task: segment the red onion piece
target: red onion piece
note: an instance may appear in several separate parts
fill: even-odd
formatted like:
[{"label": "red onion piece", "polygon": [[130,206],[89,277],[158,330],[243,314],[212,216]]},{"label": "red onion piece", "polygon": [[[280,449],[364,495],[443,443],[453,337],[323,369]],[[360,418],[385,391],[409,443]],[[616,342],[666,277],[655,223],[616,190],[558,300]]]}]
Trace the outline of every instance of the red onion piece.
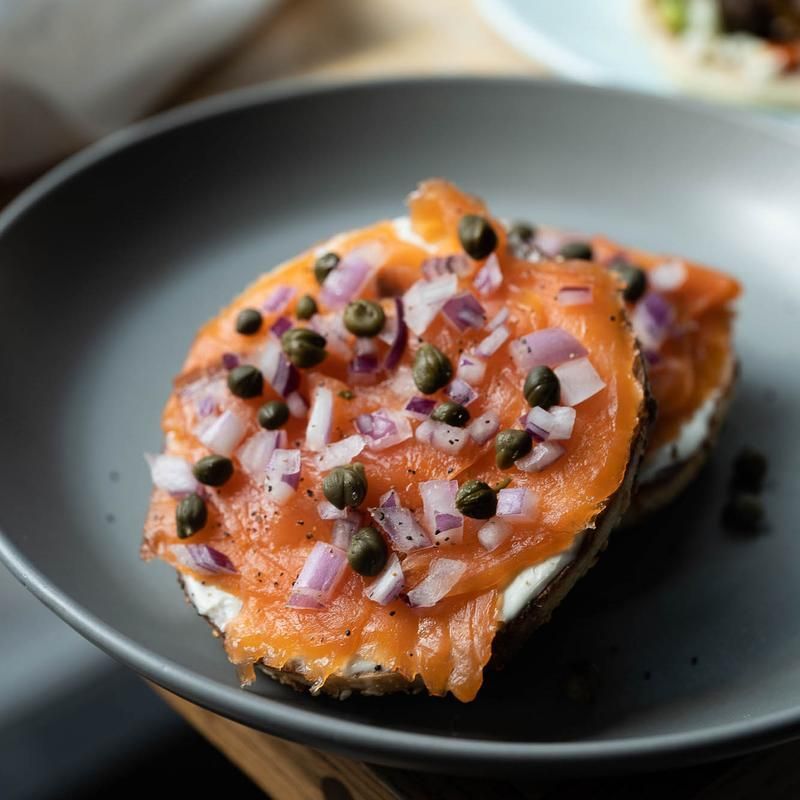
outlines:
[{"label": "red onion piece", "polygon": [[423,420],[429,417],[436,405],[436,401],[424,397],[414,396],[407,403],[404,409],[407,415],[419,420]]},{"label": "red onion piece", "polygon": [[505,306],[498,311],[486,325],[487,330],[492,331],[507,321],[510,315],[509,307]]},{"label": "red onion piece", "polygon": [[447,300],[442,309],[443,316],[458,330],[462,332],[470,328],[481,328],[485,324],[486,318],[485,309],[471,293],[460,293]]},{"label": "red onion piece", "polygon": [[210,395],[206,395],[200,399],[197,408],[198,415],[202,417],[206,417],[212,414],[216,410],[217,402],[214,396]]},{"label": "red onion piece", "polygon": [[418,607],[432,607],[448,593],[458,582],[468,567],[464,562],[452,559],[438,558],[431,562],[428,573],[416,587],[408,592],[408,599],[411,606]]},{"label": "red onion piece", "polygon": [[458,278],[453,274],[447,274],[429,281],[421,280],[412,285],[403,297],[406,325],[416,334],[421,336],[448,300],[455,295],[458,289]]},{"label": "red onion piece", "polygon": [[515,466],[519,469],[525,472],[537,472],[544,469],[562,457],[565,451],[563,446],[556,442],[550,440],[536,444],[528,455],[516,461]]},{"label": "red onion piece", "polygon": [[403,301],[399,298],[395,298],[394,301],[396,305],[395,328],[394,337],[390,344],[390,348],[385,358],[384,365],[387,370],[395,369],[403,354],[407,344],[408,330],[405,320]]},{"label": "red onion piece", "polygon": [[274,449],[265,477],[265,486],[267,498],[281,505],[293,496],[299,483],[301,467],[301,451],[296,449]]},{"label": "red onion piece", "polygon": [[452,274],[463,276],[469,273],[470,269],[470,263],[466,256],[462,254],[455,254],[447,256],[433,256],[424,260],[421,266],[422,272],[426,279],[430,280],[443,275]]},{"label": "red onion piece", "polygon": [[425,531],[417,521],[410,509],[399,507],[383,507],[373,508],[369,510],[373,520],[383,529],[392,542],[395,548],[402,552],[407,552],[417,549],[431,546],[431,541]]},{"label": "red onion piece", "polygon": [[348,361],[353,357],[352,343],[354,339],[353,335],[345,328],[341,313],[334,313],[325,315],[315,314],[310,321],[310,327],[322,335],[326,340],[326,352],[344,361]]},{"label": "red onion piece", "polygon": [[501,325],[496,328],[485,338],[479,343],[476,349],[476,355],[484,358],[488,358],[495,354],[511,335],[505,325]]},{"label": "red onion piece", "polygon": [[353,535],[358,530],[359,524],[355,519],[345,518],[334,520],[331,532],[331,544],[336,547],[340,548],[346,552],[348,548]]},{"label": "red onion piece", "polygon": [[588,351],[573,335],[558,327],[550,327],[533,332],[511,343],[510,347],[512,357],[519,369],[526,371],[535,366],[544,365],[554,367],[564,362],[587,355]]},{"label": "red onion piece", "polygon": [[252,477],[259,480],[263,478],[269,465],[272,454],[276,448],[286,447],[288,440],[285,430],[262,430],[247,439],[241,447],[237,450],[236,455],[244,470]]},{"label": "red onion piece", "polygon": [[286,402],[291,416],[295,418],[303,418],[307,415],[309,407],[307,401],[296,391],[289,394],[286,398]]},{"label": "red onion piece", "polygon": [[549,434],[547,430],[541,427],[532,421],[530,411],[529,414],[523,416],[520,421],[523,428],[535,441],[543,441],[547,439]]},{"label": "red onion piece", "polygon": [[457,544],[462,541],[463,533],[463,516],[456,510],[455,499],[458,488],[458,482],[454,480],[432,480],[419,483],[419,490],[423,503],[423,522],[428,532],[432,535],[434,543],[442,543]]},{"label": "red onion piece", "polygon": [[376,339],[372,337],[356,337],[354,351],[357,356],[371,355],[376,356],[378,352],[378,348]]},{"label": "red onion piece", "polygon": [[538,407],[533,408],[524,419],[524,426],[526,430],[540,440],[568,440],[571,436],[576,416],[575,408],[567,406],[553,406],[548,410]]},{"label": "red onion piece", "polygon": [[405,580],[398,556],[393,552],[389,558],[384,569],[370,585],[365,588],[365,595],[372,601],[384,606],[396,599],[403,589]]},{"label": "red onion piece", "polygon": [[334,520],[347,518],[347,508],[343,509],[339,509],[327,500],[323,499],[317,503],[317,510],[321,519],[326,520]]},{"label": "red onion piece", "polygon": [[237,354],[229,352],[222,353],[222,363],[223,367],[227,370],[231,370],[238,366],[240,362],[240,358]]},{"label": "red onion piece", "polygon": [[497,498],[497,510],[496,515],[505,521],[514,524],[529,523],[535,519],[538,508],[538,497],[532,490],[525,488],[507,488],[499,491]]},{"label": "red onion piece", "polygon": [[379,498],[379,507],[384,508],[395,508],[400,506],[399,499],[397,492],[394,489],[390,489]]},{"label": "red onion piece", "polygon": [[475,418],[467,427],[468,434],[473,441],[480,445],[484,444],[496,434],[500,426],[500,421],[498,415],[493,411],[487,411],[480,416]]},{"label": "red onion piece", "polygon": [[641,301],[637,303],[631,315],[631,322],[634,333],[644,349],[657,352],[668,337],[675,319],[675,311],[671,304],[661,295],[655,292],[648,292]]},{"label": "red onion piece", "polygon": [[454,402],[464,406],[468,406],[477,399],[478,393],[466,382],[459,378],[455,378],[445,390],[445,394]]},{"label": "red onion piece", "polygon": [[306,431],[306,448],[317,452],[321,451],[330,440],[333,417],[333,395],[331,389],[320,385],[314,391],[311,410]]},{"label": "red onion piece", "polygon": [[366,440],[362,436],[355,434],[334,443],[327,445],[314,459],[316,465],[319,470],[324,472],[351,462],[353,458],[360,454],[366,445]]},{"label": "red onion piece", "polygon": [[295,293],[295,289],[290,286],[278,286],[262,304],[262,309],[267,312],[278,313],[284,310]]},{"label": "red onion piece", "polygon": [[374,385],[378,380],[379,364],[377,354],[368,353],[363,355],[356,355],[352,361],[348,364],[348,382],[352,385]]},{"label": "red onion piece", "polygon": [[228,409],[226,410],[209,425],[198,438],[207,447],[214,453],[225,456],[229,458],[244,436],[247,429],[247,422]]},{"label": "red onion piece", "polygon": [[679,260],[672,260],[660,264],[648,272],[648,284],[654,289],[667,292],[679,289],[685,282],[688,276],[688,271],[684,262]]},{"label": "red onion piece", "polygon": [[479,530],[477,536],[479,542],[483,548],[490,552],[496,549],[506,541],[512,533],[512,529],[509,523],[494,516],[484,524]]},{"label": "red onion piece", "polygon": [[326,606],[341,579],[344,574],[347,564],[346,553],[340,548],[321,542],[316,542],[305,562],[292,588],[288,603],[289,607],[302,608],[309,608],[308,601],[310,600],[322,607]]},{"label": "red onion piece", "polygon": [[283,353],[280,343],[274,339],[269,339],[262,352],[259,365],[265,379],[280,396],[286,397],[299,387],[299,372]]},{"label": "red onion piece", "polygon": [[288,318],[281,316],[270,326],[270,332],[280,339],[285,332],[292,328],[292,322]]},{"label": "red onion piece", "polygon": [[596,371],[588,358],[583,357],[563,363],[554,370],[555,374],[559,378],[561,394],[561,403],[565,405],[574,406],[593,396],[605,388],[605,383]]},{"label": "red onion piece", "polygon": [[591,286],[564,286],[559,289],[557,296],[557,302],[563,306],[577,306],[591,304],[593,301],[593,291]]},{"label": "red onion piece", "polygon": [[357,430],[366,438],[369,449],[379,451],[396,445],[412,437],[412,430],[409,422],[404,416],[396,412],[384,409],[368,414],[362,414],[358,416],[355,422]]},{"label": "red onion piece", "polygon": [[183,565],[197,572],[208,575],[229,574],[237,574],[237,570],[228,556],[211,546],[203,544],[179,544],[170,547],[178,561]]},{"label": "red onion piece", "polygon": [[193,474],[191,465],[185,459],[173,455],[144,453],[144,457],[150,469],[151,479],[154,486],[167,492],[176,497],[186,495],[196,491],[199,485]]},{"label": "red onion piece", "polygon": [[418,441],[431,444],[435,449],[450,455],[457,455],[467,443],[469,435],[466,429],[453,427],[444,423],[426,419],[417,428],[415,434]]},{"label": "red onion piece", "polygon": [[483,381],[487,365],[485,361],[474,355],[465,353],[460,355],[455,376],[473,386],[479,385]]},{"label": "red onion piece", "polygon": [[491,294],[502,285],[503,277],[499,262],[495,253],[492,253],[475,276],[474,285],[479,294],[483,296],[487,296]]},{"label": "red onion piece", "polygon": [[337,309],[343,308],[349,301],[358,296],[374,269],[384,262],[384,249],[380,244],[372,242],[358,247],[342,257],[334,270],[328,274],[322,286],[321,295],[322,302],[330,308]]},{"label": "red onion piece", "polygon": [[585,242],[587,239],[586,235],[547,226],[537,226],[536,232],[535,243],[536,248],[550,258],[554,258],[565,245],[577,242]]}]

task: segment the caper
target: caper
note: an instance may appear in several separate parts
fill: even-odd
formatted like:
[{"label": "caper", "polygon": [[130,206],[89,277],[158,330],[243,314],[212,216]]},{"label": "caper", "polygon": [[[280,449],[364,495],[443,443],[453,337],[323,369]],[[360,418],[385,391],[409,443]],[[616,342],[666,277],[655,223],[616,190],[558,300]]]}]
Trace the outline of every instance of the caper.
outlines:
[{"label": "caper", "polygon": [[646,273],[640,268],[620,258],[611,262],[609,268],[618,274],[623,282],[624,287],[622,292],[624,300],[632,303],[637,301],[645,293],[647,286],[647,280]]},{"label": "caper", "polygon": [[323,492],[328,501],[340,510],[347,507],[356,508],[361,504],[366,496],[368,484],[363,464],[358,463],[337,467],[325,476],[322,483]]},{"label": "caper", "polygon": [[258,424],[265,429],[272,430],[279,428],[285,424],[289,417],[289,410],[288,406],[285,402],[277,400],[271,400],[260,407],[257,416]]},{"label": "caper", "polygon": [[238,313],[235,326],[238,333],[245,335],[251,335],[257,333],[262,324],[262,315],[257,309],[251,308],[245,308]]},{"label": "caper", "polygon": [[431,394],[443,387],[452,379],[452,366],[450,360],[437,348],[433,345],[425,343],[415,353],[412,370],[412,376],[417,387],[423,394]]},{"label": "caper", "polygon": [[477,519],[488,519],[495,515],[497,504],[497,496],[495,491],[485,482],[477,480],[471,480],[464,483],[459,489],[456,496],[456,508],[465,516]]},{"label": "caper", "polygon": [[355,395],[351,390],[347,389],[338,392],[338,396],[343,399],[348,400],[348,401],[354,399]]},{"label": "caper", "polygon": [[306,328],[292,328],[284,333],[281,338],[283,350],[291,362],[298,367],[305,368],[313,367],[323,361],[326,356],[325,346],[326,342],[325,338],[316,332]]},{"label": "caper", "polygon": [[227,381],[228,387],[233,394],[242,398],[250,398],[260,396],[263,390],[263,377],[261,372],[255,367],[251,365],[240,365],[233,368],[228,374]]},{"label": "caper", "polygon": [[380,333],[385,324],[385,314],[382,307],[376,302],[362,299],[350,302],[345,309],[343,316],[343,322],[348,331],[358,336],[373,337]]},{"label": "caper", "polygon": [[742,492],[734,495],[725,506],[722,513],[722,521],[724,526],[730,530],[743,533],[755,533],[759,528],[764,518],[764,509],[761,499],[754,493]]},{"label": "caper", "polygon": [[307,320],[317,313],[318,308],[315,299],[307,294],[298,299],[295,312],[298,319]]},{"label": "caper", "polygon": [[736,456],[733,465],[732,485],[737,489],[756,493],[762,490],[768,467],[767,459],[762,453],[749,447],[744,447]]},{"label": "caper", "polygon": [[527,375],[523,388],[523,394],[532,408],[537,406],[546,409],[558,403],[560,396],[560,382],[553,370],[543,365],[532,368]]},{"label": "caper", "polygon": [[232,475],[234,470],[233,463],[229,458],[218,455],[208,455],[198,460],[194,465],[192,470],[195,477],[200,483],[211,486],[220,486],[226,483]]},{"label": "caper", "polygon": [[[688,5],[687,0],[656,0],[655,8],[665,26],[671,33],[676,35],[682,33],[686,27],[688,20]],[[735,4],[741,7],[748,4]],[[725,3],[721,3],[722,7],[725,8]]]},{"label": "caper", "polygon": [[206,525],[207,519],[207,509],[204,501],[197,493],[192,493],[181,500],[177,505],[176,512],[177,534],[179,538],[185,538],[189,537],[200,530]]},{"label": "caper", "polygon": [[460,242],[465,252],[472,258],[477,260],[485,258],[494,251],[497,245],[497,235],[486,218],[482,216],[472,214],[468,214],[461,217],[458,227],[458,234]]},{"label": "caper", "polygon": [[514,222],[509,230],[509,239],[512,239],[522,243],[527,243],[532,241],[536,235],[536,230],[534,226],[529,223],[522,221]]},{"label": "caper", "polygon": [[368,526],[360,529],[353,535],[347,550],[347,558],[350,565],[355,572],[364,576],[375,576],[382,570],[386,563],[388,555],[387,546],[382,536],[374,527]]},{"label": "caper", "polygon": [[565,259],[572,260],[584,260],[591,261],[593,257],[593,247],[589,242],[577,241],[565,243],[558,251],[558,255]]},{"label": "caper", "polygon": [[430,418],[435,421],[442,422],[454,427],[464,427],[468,421],[470,417],[469,411],[463,405],[450,401],[445,401],[437,405],[430,414]]},{"label": "caper", "polygon": [[496,464],[501,469],[509,469],[516,460],[527,455],[532,450],[532,441],[530,436],[526,431],[517,429],[508,429],[498,433],[495,440]]},{"label": "caper", "polygon": [[320,285],[323,284],[328,275],[337,267],[340,260],[339,256],[335,253],[331,252],[327,252],[316,259],[314,266],[314,274],[317,281]]}]

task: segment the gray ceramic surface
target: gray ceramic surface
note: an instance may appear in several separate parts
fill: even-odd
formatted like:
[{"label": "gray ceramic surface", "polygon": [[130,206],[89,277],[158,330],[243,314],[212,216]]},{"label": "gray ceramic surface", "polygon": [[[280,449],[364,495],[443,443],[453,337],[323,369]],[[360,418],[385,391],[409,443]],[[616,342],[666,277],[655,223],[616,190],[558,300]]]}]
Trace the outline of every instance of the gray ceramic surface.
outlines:
[{"label": "gray ceramic surface", "polygon": [[[620,93],[516,80],[452,79],[238,94],[172,114],[109,139],[49,175],[0,216],[0,428],[1,556],[42,600],[98,645],[160,684],[248,725],[365,758],[453,770],[601,770],[680,763],[728,754],[794,736],[800,731],[800,551],[796,510],[800,487],[798,331],[800,312],[800,145],[782,133],[679,103]],[[262,271],[331,233],[403,212],[402,199],[420,178],[445,175],[486,198],[498,213],[606,232],[625,241],[688,255],[730,268],[746,285],[738,333],[743,374],[730,422],[709,467],[682,500],[643,529],[614,535],[607,553],[507,671],[489,675],[476,703],[424,697],[353,698],[345,703],[296,693],[264,679],[242,692],[217,640],[185,603],[169,567],[139,562],[138,549],[150,484],[141,453],[160,447],[159,415],[174,375],[197,327]],[[727,535],[717,522],[732,454],[745,442],[769,452],[768,533],[750,538]],[[566,700],[559,686],[570,664],[595,663],[601,684],[595,701],[584,706]]]}]

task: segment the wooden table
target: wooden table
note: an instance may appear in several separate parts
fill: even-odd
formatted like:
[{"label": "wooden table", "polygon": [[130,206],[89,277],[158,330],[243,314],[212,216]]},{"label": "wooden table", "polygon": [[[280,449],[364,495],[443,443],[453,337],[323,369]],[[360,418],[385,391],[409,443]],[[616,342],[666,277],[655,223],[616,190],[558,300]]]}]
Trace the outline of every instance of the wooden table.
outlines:
[{"label": "wooden table", "polygon": [[[397,74],[543,74],[543,68],[520,55],[486,26],[467,0],[288,0],[276,15],[265,18],[233,52],[216,61],[161,103],[160,110],[227,90],[275,79],[307,77],[340,78]],[[200,708],[161,689],[155,691],[274,800],[387,800],[391,798],[461,800],[472,798],[594,800],[636,798],[698,800],[743,800],[747,798],[800,799],[800,743],[732,761],[664,774],[618,779],[562,781],[550,784],[540,781],[496,781],[435,776],[373,766],[320,752],[259,733]],[[0,207],[35,176],[27,176],[12,183],[0,183]]]}]

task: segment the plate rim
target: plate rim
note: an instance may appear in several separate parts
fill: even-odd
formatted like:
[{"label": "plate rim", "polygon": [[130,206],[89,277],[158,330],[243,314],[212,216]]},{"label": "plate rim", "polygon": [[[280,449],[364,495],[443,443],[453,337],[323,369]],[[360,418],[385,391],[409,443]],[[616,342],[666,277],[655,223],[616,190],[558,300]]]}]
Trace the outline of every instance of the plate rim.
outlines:
[{"label": "plate rim", "polygon": [[[530,772],[557,765],[562,769],[592,771],[626,771],[718,759],[766,747],[800,736],[800,705],[753,718],[691,731],[578,742],[520,742],[397,730],[330,716],[322,710],[306,709],[226,685],[186,669],[106,624],[47,578],[20,552],[0,525],[0,561],[38,599],[84,637],[117,660],[166,689],[236,721],[303,743],[379,762],[473,773],[499,769]],[[84,170],[130,148],[171,131],[246,108],[274,104],[288,99],[342,92],[437,85],[440,90],[471,85],[532,86],[541,91],[624,96],[636,102],[677,108],[682,113],[712,118],[771,137],[800,150],[800,137],[777,122],[682,98],[655,95],[619,87],[596,87],[522,76],[484,76],[445,75],[382,77],[341,80],[290,80],[238,89],[172,109],[117,131],[61,162],[17,196],[0,214],[0,239],[42,199]]]}]

